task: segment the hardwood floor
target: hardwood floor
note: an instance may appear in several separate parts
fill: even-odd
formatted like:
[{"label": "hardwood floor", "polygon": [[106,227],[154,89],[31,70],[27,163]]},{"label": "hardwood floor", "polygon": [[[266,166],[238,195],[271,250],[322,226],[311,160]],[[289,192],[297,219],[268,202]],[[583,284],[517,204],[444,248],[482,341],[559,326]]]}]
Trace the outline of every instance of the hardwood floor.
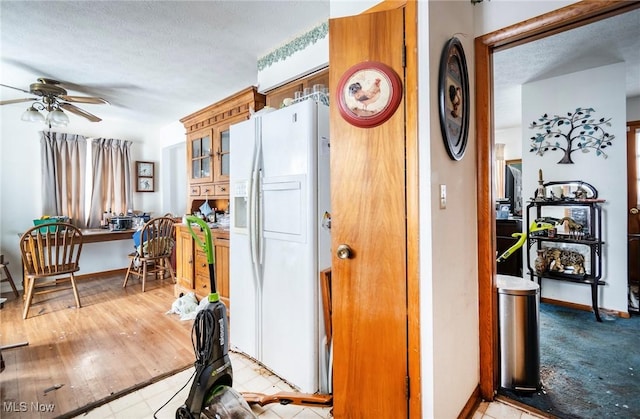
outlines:
[{"label": "hardwood floor", "polygon": [[149,280],[144,294],[138,280],[130,281],[126,288],[121,288],[125,273],[108,277],[80,279],[78,285],[82,308],[76,310],[72,291],[49,294],[46,302],[41,302],[44,296],[35,297],[28,319],[22,320],[22,298],[17,299],[11,294],[3,294],[9,299],[0,312],[0,346],[6,346],[28,341],[28,346],[6,349],[1,352],[7,368],[0,374],[0,418],[23,417],[46,418],[75,416],[96,405],[100,405],[193,365],[194,357],[191,339],[191,321],[181,321],[176,314],[166,315],[174,300],[171,280]]}]

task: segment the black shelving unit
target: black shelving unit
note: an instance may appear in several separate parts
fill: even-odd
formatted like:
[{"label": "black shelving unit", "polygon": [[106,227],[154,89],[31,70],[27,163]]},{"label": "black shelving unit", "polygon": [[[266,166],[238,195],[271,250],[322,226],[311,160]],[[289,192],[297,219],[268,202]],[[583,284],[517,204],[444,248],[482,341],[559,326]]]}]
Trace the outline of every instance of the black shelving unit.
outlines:
[{"label": "black shelving unit", "polygon": [[[598,286],[607,284],[601,280],[602,274],[602,250],[604,243],[601,239],[602,235],[602,210],[601,206],[605,201],[597,198],[597,191],[592,186],[580,181],[572,182],[549,182],[544,184],[546,190],[553,186],[571,184],[587,185],[588,193],[583,198],[559,197],[551,198],[535,196],[526,206],[527,248],[525,254],[529,276],[533,282],[536,278],[542,290],[542,278],[558,280],[589,285],[591,289],[592,307],[597,321],[602,322],[598,307]],[[536,250],[551,247],[555,247],[554,243],[565,248],[567,244],[571,245],[567,250],[579,251],[580,253],[589,255],[589,263],[585,263],[585,272],[578,274],[546,270],[538,273],[533,266],[536,257],[531,255],[531,248],[535,246]],[[537,230],[531,226],[541,225],[537,223],[550,218],[545,212],[545,208],[563,208],[578,217],[585,228],[582,233],[564,234],[549,234],[548,230]],[[557,211],[552,211],[557,215]]]}]

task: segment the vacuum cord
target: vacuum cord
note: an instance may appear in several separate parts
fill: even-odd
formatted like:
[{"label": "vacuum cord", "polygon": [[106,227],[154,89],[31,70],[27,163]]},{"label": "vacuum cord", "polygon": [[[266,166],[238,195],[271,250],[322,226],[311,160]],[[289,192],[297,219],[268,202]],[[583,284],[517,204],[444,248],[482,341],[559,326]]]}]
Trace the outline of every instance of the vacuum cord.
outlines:
[{"label": "vacuum cord", "polygon": [[204,365],[211,355],[213,348],[213,335],[215,324],[213,313],[209,310],[202,310],[197,313],[192,329],[192,343],[196,359],[195,364],[196,368],[186,384],[179,390],[166,402],[154,412],[154,418],[156,418],[156,414],[170,402],[179,392],[183,390],[186,386],[195,377],[198,365]]},{"label": "vacuum cord", "polygon": [[213,336],[215,325],[215,320],[212,311],[204,309],[197,313],[192,330],[192,343],[196,359],[196,365],[204,365],[209,359],[212,354],[213,348]]},{"label": "vacuum cord", "polygon": [[154,419],[158,419],[157,416],[158,412],[161,410],[171,402],[182,390],[186,388],[186,387],[191,381],[197,372],[194,369],[194,371],[184,385],[177,391],[161,406],[154,412],[153,417]]}]

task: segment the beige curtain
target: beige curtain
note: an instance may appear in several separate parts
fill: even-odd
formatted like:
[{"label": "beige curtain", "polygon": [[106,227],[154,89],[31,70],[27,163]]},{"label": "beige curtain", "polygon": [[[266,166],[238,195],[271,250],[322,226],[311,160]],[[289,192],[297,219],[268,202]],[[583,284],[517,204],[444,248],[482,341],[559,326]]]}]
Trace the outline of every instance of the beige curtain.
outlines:
[{"label": "beige curtain", "polygon": [[81,228],[86,227],[85,220],[85,180],[86,158],[86,138],[80,135],[51,132],[41,132],[42,180],[42,215],[61,215],[68,216],[73,224]]},{"label": "beige curtain", "polygon": [[126,213],[128,209],[132,209],[132,184],[130,150],[132,142],[123,140],[98,138],[92,140],[92,178],[93,186],[88,224],[92,228],[99,227],[104,211],[110,211],[117,214]]}]

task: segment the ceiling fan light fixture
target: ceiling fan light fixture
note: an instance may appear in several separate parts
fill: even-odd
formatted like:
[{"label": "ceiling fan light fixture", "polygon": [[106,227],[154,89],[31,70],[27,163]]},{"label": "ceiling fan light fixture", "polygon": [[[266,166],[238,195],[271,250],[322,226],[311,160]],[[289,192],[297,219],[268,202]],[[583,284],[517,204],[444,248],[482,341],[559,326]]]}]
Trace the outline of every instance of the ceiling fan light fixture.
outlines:
[{"label": "ceiling fan light fixture", "polygon": [[47,116],[45,121],[50,125],[55,126],[65,126],[69,123],[69,119],[67,115],[60,109],[56,109],[50,112],[49,112]]},{"label": "ceiling fan light fixture", "polygon": [[56,80],[45,78],[37,78],[38,82],[30,85],[28,90],[18,88],[3,84],[0,84],[0,86],[9,88],[32,94],[34,97],[6,100],[0,101],[0,105],[27,102],[31,102],[31,106],[21,115],[21,120],[27,122],[37,122],[46,123],[50,128],[53,126],[67,126],[70,121],[68,114],[63,112],[62,108],[67,111],[80,116],[92,122],[101,122],[100,118],[68,102],[73,102],[91,104],[109,104],[109,102],[99,97],[83,96],[67,96],[67,90],[62,87],[60,82]]},{"label": "ceiling fan light fixture", "polygon": [[22,114],[21,119],[22,121],[33,122],[45,122],[45,117],[32,105]]}]

